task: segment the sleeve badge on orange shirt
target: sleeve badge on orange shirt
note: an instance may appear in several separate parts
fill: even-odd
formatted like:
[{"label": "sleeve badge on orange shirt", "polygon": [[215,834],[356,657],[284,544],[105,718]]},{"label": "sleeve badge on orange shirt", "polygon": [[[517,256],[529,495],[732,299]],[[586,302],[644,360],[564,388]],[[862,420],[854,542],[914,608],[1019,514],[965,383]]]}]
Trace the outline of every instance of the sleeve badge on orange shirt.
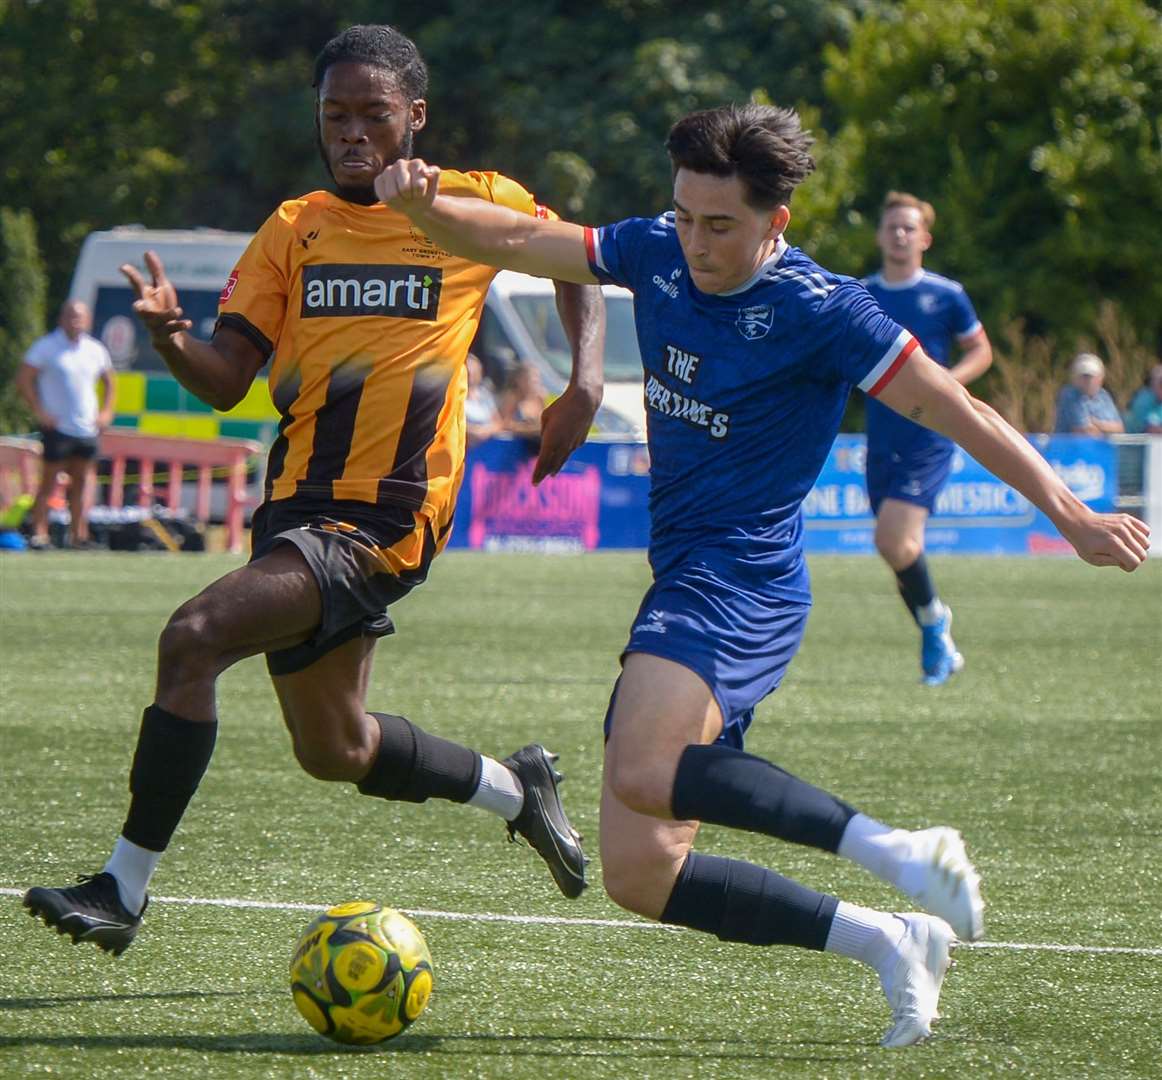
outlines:
[{"label": "sleeve badge on orange shirt", "polygon": [[239,278],[239,274],[236,268],[229,276],[222,289],[218,301],[219,305],[226,303],[230,298],[235,288]]}]

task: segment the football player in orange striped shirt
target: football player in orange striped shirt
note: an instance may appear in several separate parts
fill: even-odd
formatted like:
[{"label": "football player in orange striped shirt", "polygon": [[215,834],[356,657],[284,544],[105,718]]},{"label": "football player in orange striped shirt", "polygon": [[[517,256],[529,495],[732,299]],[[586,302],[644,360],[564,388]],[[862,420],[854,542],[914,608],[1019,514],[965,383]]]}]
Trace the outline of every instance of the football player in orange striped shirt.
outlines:
[{"label": "football player in orange striped shirt", "polygon": [[[224,287],[212,341],[195,340],[159,258],[148,252],[149,283],[130,265],[122,268],[140,296],[134,307],[176,378],[201,399],[224,411],[239,402],[268,359],[272,395],[282,417],[268,460],[264,501],[254,516],[251,562],[208,586],[173,613],[160,638],[156,698],[145,710],[131,770],[129,814],[104,870],[70,889],[32,888],[24,904],[52,927],[118,954],[130,945],[140,925],[148,883],[210,761],[216,733],[215,683],[219,674],[242,658],[263,652],[300,765],[318,779],[354,782],[363,794],[419,803],[433,797],[474,804],[499,815],[543,857],[563,894],[576,898],[585,886],[585,858],[559,800],[553,756],[535,743],[500,761],[428,733],[404,717],[367,711],[365,697],[376,640],[394,630],[386,608],[424,580],[431,560],[447,542],[464,465],[466,358],[494,269],[446,253],[375,196],[373,180],[391,161],[412,156],[413,135],[425,126],[427,70],[413,42],[389,26],[353,26],[327,44],[315,63],[317,139],[335,187],[283,203],[261,227]],[[574,350],[574,375],[565,393],[546,410],[534,482],[557,471],[585,437],[601,397],[604,310],[597,287],[561,284],[558,304]],[[444,173],[444,188],[533,215],[550,216],[521,185],[495,173]]]}]

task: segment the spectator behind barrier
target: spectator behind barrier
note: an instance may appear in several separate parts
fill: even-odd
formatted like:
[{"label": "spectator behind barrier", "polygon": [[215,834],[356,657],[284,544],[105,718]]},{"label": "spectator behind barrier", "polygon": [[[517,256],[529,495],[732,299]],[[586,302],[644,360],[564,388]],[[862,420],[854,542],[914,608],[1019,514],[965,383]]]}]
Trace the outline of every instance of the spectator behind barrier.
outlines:
[{"label": "spectator behind barrier", "polygon": [[1060,390],[1057,401],[1055,433],[1080,434],[1098,436],[1123,432],[1124,428],[1116,402],[1103,386],[1105,367],[1101,360],[1092,353],[1082,352],[1075,357],[1070,368],[1070,382]]},{"label": "spectator behind barrier", "polygon": [[1162,363],[1158,363],[1151,369],[1145,385],[1136,392],[1125,415],[1125,431],[1133,433],[1162,434]]},{"label": "spectator behind barrier", "polygon": [[483,365],[480,359],[475,353],[469,352],[467,359],[467,373],[468,385],[465,409],[467,441],[469,447],[476,445],[497,433],[501,428],[496,402],[491,389],[484,378]]},{"label": "spectator behind barrier", "polygon": [[498,406],[501,429],[513,435],[532,440],[539,440],[541,432],[541,417],[545,404],[545,394],[539,371],[535,365],[526,361],[518,365],[501,395]]}]

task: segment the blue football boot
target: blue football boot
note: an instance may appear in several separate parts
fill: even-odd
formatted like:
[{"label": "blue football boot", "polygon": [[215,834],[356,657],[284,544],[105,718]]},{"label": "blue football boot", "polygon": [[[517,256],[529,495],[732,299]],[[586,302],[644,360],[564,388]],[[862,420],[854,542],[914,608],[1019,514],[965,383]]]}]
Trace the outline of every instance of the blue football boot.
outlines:
[{"label": "blue football boot", "polygon": [[921,621],[922,644],[921,649],[922,684],[936,687],[945,683],[964,667],[964,658],[956,648],[951,636],[952,612],[946,604],[942,604],[940,613],[928,624]]}]

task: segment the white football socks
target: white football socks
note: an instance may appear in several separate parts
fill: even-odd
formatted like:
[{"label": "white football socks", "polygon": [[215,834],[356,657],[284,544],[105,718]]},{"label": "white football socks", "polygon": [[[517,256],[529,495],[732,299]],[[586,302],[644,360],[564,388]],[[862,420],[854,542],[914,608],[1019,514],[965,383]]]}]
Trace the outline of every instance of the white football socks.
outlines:
[{"label": "white football socks", "polygon": [[144,906],[149,882],[160,860],[162,853],[143,848],[119,836],[104,870],[115,878],[122,903],[131,914],[138,915]]},{"label": "white football socks", "polygon": [[825,946],[825,951],[841,954],[858,960],[880,971],[883,966],[892,960],[907,928],[905,921],[898,916],[839,901]]},{"label": "white football socks", "polygon": [[500,816],[507,821],[512,821],[521,813],[524,798],[523,789],[516,775],[505,765],[485,755],[481,755],[482,766],[478,787],[467,803],[485,809]]},{"label": "white football socks", "polygon": [[933,626],[945,616],[945,606],[937,596],[930,603],[916,609],[916,616],[920,626]]},{"label": "white football socks", "polygon": [[858,812],[848,823],[837,850],[838,855],[856,863],[882,879],[894,885],[898,885],[897,877],[900,869],[898,852],[892,844],[902,832]]}]

